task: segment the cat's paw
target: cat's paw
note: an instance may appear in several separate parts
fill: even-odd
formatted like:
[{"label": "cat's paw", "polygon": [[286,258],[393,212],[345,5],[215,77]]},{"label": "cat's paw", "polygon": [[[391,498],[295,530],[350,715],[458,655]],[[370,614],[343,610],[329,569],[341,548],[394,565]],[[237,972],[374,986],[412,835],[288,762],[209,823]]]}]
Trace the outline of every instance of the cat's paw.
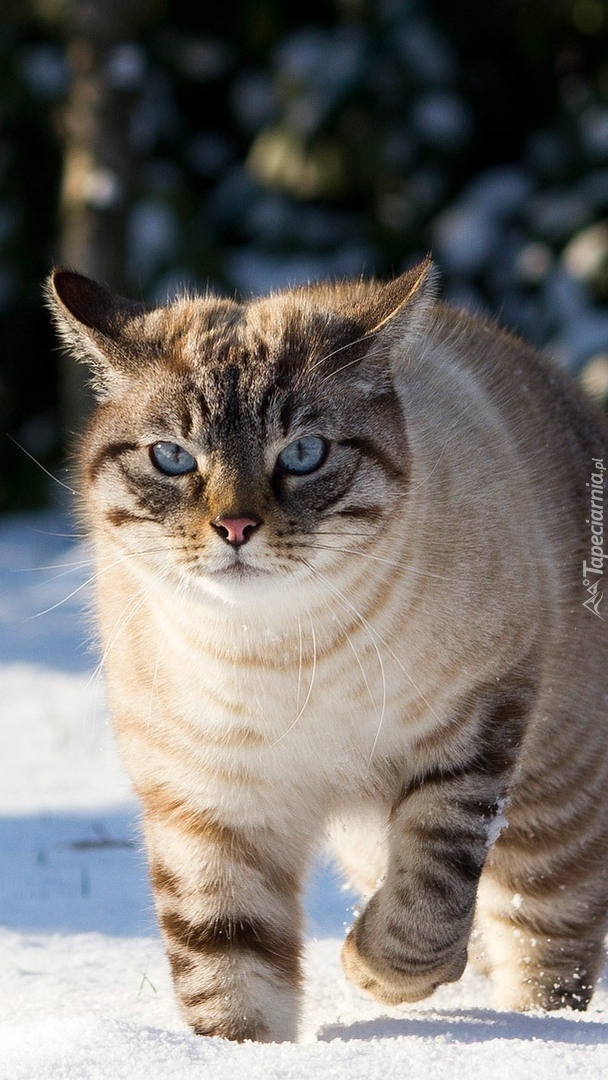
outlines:
[{"label": "cat's paw", "polygon": [[342,962],[345,973],[350,980],[377,1000],[388,1005],[416,1002],[430,996],[440,984],[458,981],[467,963],[467,942],[458,943],[450,950],[443,950],[439,962],[435,957],[428,960],[407,958],[397,950],[383,949],[381,943],[374,945],[362,931],[363,915],[347,937],[342,950]]}]

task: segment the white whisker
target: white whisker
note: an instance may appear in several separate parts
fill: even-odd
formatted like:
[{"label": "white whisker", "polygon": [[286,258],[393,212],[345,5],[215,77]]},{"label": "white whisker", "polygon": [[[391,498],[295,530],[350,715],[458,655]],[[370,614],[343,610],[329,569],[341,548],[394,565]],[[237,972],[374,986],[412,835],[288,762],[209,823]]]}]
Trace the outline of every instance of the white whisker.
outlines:
[{"label": "white whisker", "polygon": [[[444,575],[438,574],[412,566],[406,562],[392,559],[374,554],[369,552],[313,542],[302,543],[301,546],[312,550],[326,550],[335,552],[341,554],[347,554],[380,562],[392,567],[400,572],[406,571],[415,575],[446,581],[450,579]],[[322,535],[331,535],[329,532]]]},{"label": "white whisker", "polygon": [[300,616],[298,613],[298,627],[299,649],[298,679],[296,693],[296,708],[299,716],[299,711],[302,679],[303,659],[303,648],[302,629]]},{"label": "white whisker", "polygon": [[[291,730],[295,727],[304,713],[311,697],[315,681],[317,664],[317,649],[316,636],[310,612],[307,609],[307,614],[310,622],[312,646],[312,664],[310,680],[306,697],[295,718],[285,731],[282,732],[280,736],[271,743],[269,748],[271,749],[287,736]],[[302,654],[300,651],[300,667],[302,659]],[[300,676],[299,674],[298,689],[299,689]],[[301,629],[299,618],[298,623]]]},{"label": "white whisker", "polygon": [[59,608],[64,604],[68,603],[71,599],[89,586],[99,577],[98,573],[92,575],[61,599],[48,607],[29,616],[23,621],[27,622],[41,617]]},{"label": "white whisker", "polygon": [[32,525],[28,524],[25,527],[27,531],[43,537],[49,537],[69,540],[79,542],[86,541],[87,537],[85,532],[74,532],[58,532],[46,529],[37,528]]},{"label": "white whisker", "polygon": [[433,716],[441,723],[440,718],[399,658],[385,640],[338,588],[332,584],[323,573],[309,563],[305,563],[313,574],[321,578],[329,590],[339,600],[342,605],[352,612],[362,625],[368,629],[374,640],[377,639],[398,666]]},{"label": "white whisker", "polygon": [[448,444],[444,444],[441,449],[441,450],[430,471],[427,476],[420,480],[416,486],[411,486],[408,490],[408,496],[413,494],[422,487],[427,484],[436,469],[440,464],[445,454]]},{"label": "white whisker", "polygon": [[119,619],[113,628],[108,642],[100,659],[89,680],[89,685],[99,678],[104,668],[109,654],[134,616],[141,607],[145,599],[145,594],[139,591],[127,607],[127,613]]},{"label": "white whisker", "polygon": [[[374,336],[374,332],[363,334],[360,338],[350,341],[326,354],[319,360],[314,363],[307,371],[311,372],[340,353],[361,343]],[[359,356],[341,367],[327,374],[324,378],[328,378],[333,375],[359,362],[363,358]]]},{"label": "white whisker", "polygon": [[[146,550],[139,550],[132,552],[123,552],[113,561],[97,570],[65,596],[50,606],[27,617],[24,621],[29,621],[43,616],[62,606],[79,593],[97,581],[105,574],[121,563],[125,559],[136,559],[148,554],[157,554],[163,550],[161,546]],[[95,565],[94,558],[78,563],[71,564],[64,574],[59,574],[50,579],[48,583],[57,580],[71,572],[89,565]],[[63,564],[57,564],[58,568]],[[48,570],[54,568],[49,566]]]},{"label": "white whisker", "polygon": [[[314,574],[322,579],[328,589],[339,601],[344,607],[352,611],[359,622],[365,630],[377,656],[382,680],[382,707],[379,714],[378,727],[368,762],[369,767],[380,732],[386,711],[387,689],[386,674],[384,664],[376,638],[377,637],[381,644],[386,644],[369,623],[354,606],[349,602],[341,591],[330,582],[322,573],[310,566]],[[377,707],[372,697],[370,687],[359,657],[347,632],[342,626],[343,631],[356,658],[369,694],[374,710],[378,716]]]},{"label": "white whisker", "polygon": [[70,563],[66,562],[54,564],[49,564],[37,566],[19,567],[14,567],[10,568],[10,572],[15,574],[40,573],[52,570],[57,570],[61,572],[47,579],[43,584],[47,585],[68,575],[82,570],[93,565],[93,558],[84,560]]},{"label": "white whisker", "polygon": [[149,701],[148,706],[148,713],[146,725],[147,729],[150,729],[153,713],[153,706],[155,697],[157,692],[158,680],[158,672],[160,653],[160,640],[157,645],[154,669],[150,687]]},{"label": "white whisker", "polygon": [[382,703],[380,709],[375,699],[366,673],[363,664],[355,646],[342,621],[331,607],[328,600],[324,598],[324,602],[331,615],[336,618],[341,631],[348,643],[359,669],[373,710],[378,720],[378,724],[375,736],[370,752],[367,765],[369,769],[385,717],[387,698],[387,687],[384,666],[381,655],[377,646],[366,627],[364,627],[375,649],[379,664],[382,681]]},{"label": "white whisker", "polygon": [[8,437],[13,443],[21,451],[46,475],[57,484],[66,490],[73,496],[81,497],[81,493],[76,490],[61,480],[47,469],[40,461],[12,436],[9,433]]}]

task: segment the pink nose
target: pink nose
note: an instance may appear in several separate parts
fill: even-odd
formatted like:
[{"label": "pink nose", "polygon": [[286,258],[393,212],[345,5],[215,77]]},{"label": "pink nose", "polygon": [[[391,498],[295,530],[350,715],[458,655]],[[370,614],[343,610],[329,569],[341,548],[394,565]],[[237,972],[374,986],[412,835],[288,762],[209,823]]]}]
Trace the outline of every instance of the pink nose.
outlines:
[{"label": "pink nose", "polygon": [[214,528],[226,542],[236,547],[241,545],[248,541],[253,532],[258,528],[261,523],[260,519],[252,516],[234,517],[217,516],[211,524]]}]

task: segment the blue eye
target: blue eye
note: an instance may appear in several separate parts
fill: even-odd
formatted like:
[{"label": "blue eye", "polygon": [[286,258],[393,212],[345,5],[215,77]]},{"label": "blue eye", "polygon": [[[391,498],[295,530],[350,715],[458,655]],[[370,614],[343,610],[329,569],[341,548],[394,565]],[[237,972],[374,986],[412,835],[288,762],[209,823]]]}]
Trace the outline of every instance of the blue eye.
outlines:
[{"label": "blue eye", "polygon": [[280,469],[285,472],[296,475],[304,475],[314,472],[325,462],[329,449],[329,442],[320,436],[303,436],[289,444],[278,456],[277,463]]},{"label": "blue eye", "polygon": [[197,463],[194,457],[178,444],[166,441],[160,441],[149,447],[149,452],[152,463],[161,473],[171,476],[179,476],[195,471],[197,467]]}]

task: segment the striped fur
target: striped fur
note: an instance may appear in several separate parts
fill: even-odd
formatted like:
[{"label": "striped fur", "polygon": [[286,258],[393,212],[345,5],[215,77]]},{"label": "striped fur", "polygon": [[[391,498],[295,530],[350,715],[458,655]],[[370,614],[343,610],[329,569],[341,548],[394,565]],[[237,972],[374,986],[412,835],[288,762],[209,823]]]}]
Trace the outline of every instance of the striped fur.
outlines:
[{"label": "striped fur", "polygon": [[[100,400],[80,453],[84,510],[95,551],[103,658],[118,741],[142,804],[152,886],[182,1013],[195,1032],[235,1039],[295,1039],[301,990],[301,884],[324,837],[368,902],[345,941],[343,960],[347,976],[386,1004],[415,1001],[461,975],[471,944],[480,965],[492,975],[501,1007],[585,1008],[599,971],[608,916],[608,673],[605,611],[584,607],[583,563],[591,557],[590,520],[608,454],[607,426],[560,373],[494,325],[453,312],[433,301],[430,266],[426,263],[393,282],[309,287],[242,304],[212,298],[187,298],[149,312],[70,272],[56,271],[48,291],[63,341],[91,369]],[[320,442],[319,462],[300,475],[285,464]],[[166,474],[155,456],[158,443],[170,444],[183,472]]]}]

